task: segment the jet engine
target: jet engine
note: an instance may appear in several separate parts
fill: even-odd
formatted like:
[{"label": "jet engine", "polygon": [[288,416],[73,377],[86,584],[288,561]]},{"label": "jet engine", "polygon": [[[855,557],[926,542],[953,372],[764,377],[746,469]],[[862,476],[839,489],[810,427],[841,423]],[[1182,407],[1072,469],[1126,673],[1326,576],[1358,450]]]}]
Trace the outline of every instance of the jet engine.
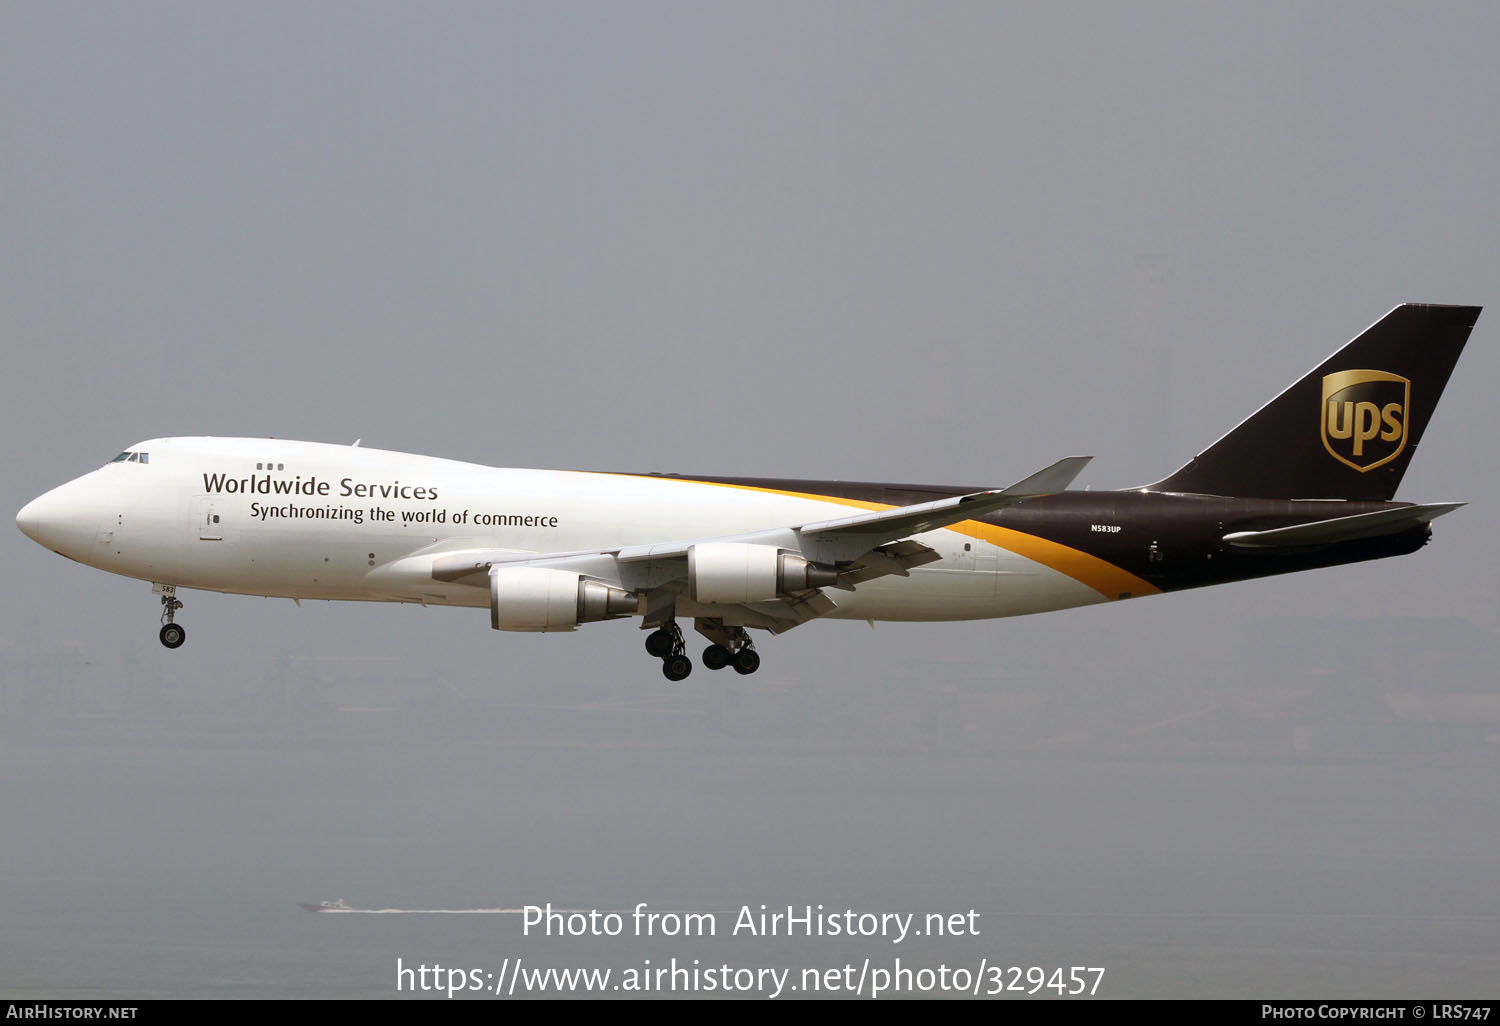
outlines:
[{"label": "jet engine", "polygon": [[707,603],[742,603],[772,600],[781,595],[833,585],[838,577],[834,567],[814,563],[797,554],[783,552],[774,546],[735,542],[694,543],[688,550],[689,594],[692,600]]},{"label": "jet engine", "polygon": [[514,631],[572,631],[578,624],[628,616],[639,611],[639,597],[634,593],[569,571],[539,567],[496,567],[490,572],[490,603],[493,629]]}]

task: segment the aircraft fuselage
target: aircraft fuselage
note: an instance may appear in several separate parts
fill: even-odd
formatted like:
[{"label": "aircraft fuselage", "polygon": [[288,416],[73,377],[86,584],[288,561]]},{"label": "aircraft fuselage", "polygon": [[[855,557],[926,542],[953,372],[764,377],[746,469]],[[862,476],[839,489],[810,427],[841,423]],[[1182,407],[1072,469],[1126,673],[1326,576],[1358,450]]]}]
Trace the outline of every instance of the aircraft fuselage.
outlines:
[{"label": "aircraft fuselage", "polygon": [[[149,462],[112,462],[34,500],[17,519],[36,540],[69,558],[112,573],[194,589],[279,597],[486,606],[485,589],[431,578],[431,556],[474,548],[520,553],[602,551],[675,539],[718,538],[964,494],[976,488],[494,468],[431,457],[348,446],[271,439],[165,438],[133,445]],[[940,554],[936,562],[831,595],[838,607],[830,617],[887,620],[979,619],[1038,612],[1408,552],[1426,542],[1426,525],[1374,541],[1292,553],[1236,552],[1222,535],[1406,505],[1402,503],[1245,499],[1128,490],[1057,493],[914,537]],[[679,615],[705,614],[683,601]]]}]

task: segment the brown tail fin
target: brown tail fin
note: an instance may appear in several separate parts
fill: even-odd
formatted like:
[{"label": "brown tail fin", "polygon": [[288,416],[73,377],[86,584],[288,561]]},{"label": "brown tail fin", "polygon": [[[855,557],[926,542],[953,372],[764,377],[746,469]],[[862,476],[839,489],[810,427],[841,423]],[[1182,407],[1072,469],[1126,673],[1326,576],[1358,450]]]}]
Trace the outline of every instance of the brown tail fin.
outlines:
[{"label": "brown tail fin", "polygon": [[1392,499],[1480,311],[1481,307],[1405,304],[1396,308],[1176,472],[1149,490],[1269,498]]}]

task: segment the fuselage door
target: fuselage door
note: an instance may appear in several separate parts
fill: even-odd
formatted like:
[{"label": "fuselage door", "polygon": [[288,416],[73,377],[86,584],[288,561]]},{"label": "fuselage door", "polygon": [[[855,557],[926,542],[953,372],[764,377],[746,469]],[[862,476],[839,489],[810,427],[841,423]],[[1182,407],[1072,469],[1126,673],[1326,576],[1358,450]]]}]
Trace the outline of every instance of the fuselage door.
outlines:
[{"label": "fuselage door", "polygon": [[206,541],[222,541],[224,536],[219,505],[212,496],[198,496],[194,503],[194,522],[199,540]]},{"label": "fuselage door", "polygon": [[984,574],[978,590],[983,593],[992,594],[998,591],[998,551],[995,546],[978,539],[966,537],[952,558],[953,565],[958,569],[971,574]]}]

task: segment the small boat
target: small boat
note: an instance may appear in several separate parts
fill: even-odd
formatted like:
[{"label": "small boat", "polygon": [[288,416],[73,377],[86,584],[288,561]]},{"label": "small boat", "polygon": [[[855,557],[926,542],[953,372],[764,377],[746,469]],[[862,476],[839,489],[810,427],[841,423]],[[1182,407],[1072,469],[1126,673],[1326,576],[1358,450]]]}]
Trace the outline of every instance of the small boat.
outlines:
[{"label": "small boat", "polygon": [[336,899],[331,901],[323,901],[316,903],[298,903],[299,907],[310,912],[351,911],[351,908],[344,899]]}]

